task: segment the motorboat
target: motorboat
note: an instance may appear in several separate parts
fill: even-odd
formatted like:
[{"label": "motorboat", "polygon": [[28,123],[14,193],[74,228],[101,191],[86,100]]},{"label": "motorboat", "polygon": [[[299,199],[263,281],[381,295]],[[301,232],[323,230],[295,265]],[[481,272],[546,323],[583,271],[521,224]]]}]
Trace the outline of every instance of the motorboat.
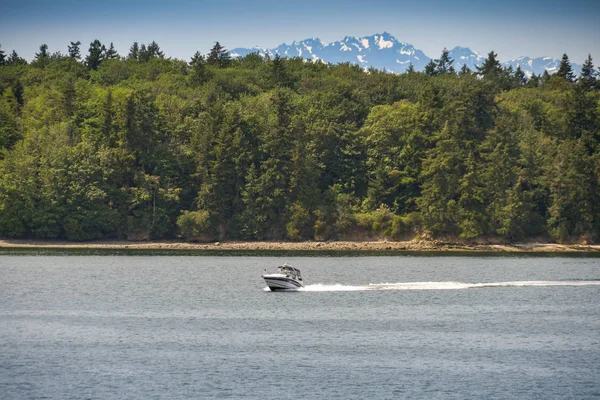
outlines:
[{"label": "motorboat", "polygon": [[262,276],[271,291],[293,290],[305,287],[300,270],[284,263],[284,264],[278,267],[276,272],[271,274],[265,274]]}]

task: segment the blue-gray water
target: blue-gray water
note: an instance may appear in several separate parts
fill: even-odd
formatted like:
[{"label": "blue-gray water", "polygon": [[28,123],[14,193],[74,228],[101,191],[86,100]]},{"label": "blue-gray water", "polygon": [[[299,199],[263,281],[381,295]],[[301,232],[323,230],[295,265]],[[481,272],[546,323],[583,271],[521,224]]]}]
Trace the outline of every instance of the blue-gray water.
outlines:
[{"label": "blue-gray water", "polygon": [[[199,398],[300,399],[493,398],[583,399],[600,396],[600,259],[555,257],[360,257],[22,256],[0,255],[0,399],[162,399]],[[269,293],[259,275],[285,261],[301,269],[308,287],[297,293]]]}]

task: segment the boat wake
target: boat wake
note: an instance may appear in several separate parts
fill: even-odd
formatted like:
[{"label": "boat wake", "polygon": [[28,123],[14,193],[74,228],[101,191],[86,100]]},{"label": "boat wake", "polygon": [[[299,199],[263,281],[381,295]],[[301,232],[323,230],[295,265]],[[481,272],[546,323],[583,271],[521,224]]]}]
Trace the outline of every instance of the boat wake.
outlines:
[{"label": "boat wake", "polygon": [[507,287],[533,287],[556,286],[600,286],[600,280],[564,280],[560,281],[523,281],[501,282],[474,283],[456,282],[412,282],[390,283],[381,283],[356,286],[337,284],[316,284],[308,285],[303,288],[296,289],[295,291],[310,292],[356,291],[391,290],[452,290]]}]

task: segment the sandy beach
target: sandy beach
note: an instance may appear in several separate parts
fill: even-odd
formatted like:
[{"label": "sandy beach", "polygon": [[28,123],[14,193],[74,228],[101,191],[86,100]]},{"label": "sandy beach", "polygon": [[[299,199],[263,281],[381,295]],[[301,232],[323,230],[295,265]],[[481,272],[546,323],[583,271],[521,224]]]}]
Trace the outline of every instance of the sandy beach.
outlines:
[{"label": "sandy beach", "polygon": [[176,241],[146,241],[142,242],[122,241],[104,241],[82,242],[27,240],[0,240],[0,248],[46,248],[81,249],[85,248],[94,249],[123,249],[152,250],[159,249],[178,250],[216,250],[233,251],[237,250],[250,251],[254,250],[259,251],[277,250],[282,251],[412,251],[464,251],[487,252],[600,252],[600,245],[537,243],[524,243],[507,245],[501,244],[471,244],[436,241],[339,241],[317,242],[310,241],[304,242],[272,242],[268,241],[256,242],[239,242],[235,241],[204,243],[195,243]]}]

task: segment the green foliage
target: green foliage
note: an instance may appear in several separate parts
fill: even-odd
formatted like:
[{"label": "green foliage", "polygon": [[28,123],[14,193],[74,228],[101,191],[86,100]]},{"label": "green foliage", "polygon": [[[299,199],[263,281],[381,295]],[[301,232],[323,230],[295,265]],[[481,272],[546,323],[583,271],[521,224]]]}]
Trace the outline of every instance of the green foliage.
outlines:
[{"label": "green foliage", "polygon": [[79,42],[71,42],[68,56],[50,52],[43,44],[30,66],[13,51],[0,65],[0,237],[87,240],[102,238],[150,239],[182,237],[188,240],[242,239],[253,240],[313,240],[377,238],[404,239],[419,234],[470,238],[498,236],[510,242],[544,234],[560,241],[600,239],[600,93],[591,56],[584,64],[579,82],[569,82],[569,75],[533,76],[528,82],[520,69],[501,68],[493,51],[475,74],[465,68],[455,75],[447,50],[425,71],[394,75],[347,64],[308,63],[300,58],[262,57],[255,53],[233,61],[218,41],[206,58],[198,52],[188,61],[165,58],[157,43],[132,45],[127,59],[119,57],[113,49],[94,40],[84,63],[80,62]]},{"label": "green foliage", "polygon": [[574,74],[568,57],[567,54],[563,54],[559,68],[555,75],[564,79],[568,81],[569,82],[574,82],[575,80],[575,76]]},{"label": "green foliage", "polygon": [[583,63],[581,72],[579,80],[580,83],[585,89],[590,90],[595,88],[597,83],[597,77],[598,73],[596,72],[593,64],[591,55],[588,55],[587,59]]},{"label": "green foliage", "polygon": [[0,66],[8,65],[7,64],[7,58],[5,53],[4,50],[3,51],[0,44]]},{"label": "green foliage", "polygon": [[412,104],[406,101],[402,101],[389,106],[377,106],[372,109],[366,121],[362,131],[366,137],[367,153],[367,165],[371,173],[366,201],[366,208],[373,208],[383,204],[389,204],[395,212],[406,213],[416,209],[415,201],[419,194],[419,179],[421,172],[421,161],[424,155],[425,146],[427,139],[424,117],[418,104]]},{"label": "green foliage", "polygon": [[220,68],[224,68],[228,66],[231,62],[231,58],[227,50],[217,41],[211,50],[207,58],[207,63]]},{"label": "green foliage", "polygon": [[445,47],[441,53],[440,59],[433,60],[437,64],[435,68],[435,75],[442,75],[451,73],[455,73],[452,65],[454,60],[449,57],[449,52]]},{"label": "green foliage", "polygon": [[182,236],[188,240],[198,240],[204,238],[212,238],[212,229],[210,212],[205,210],[191,211],[184,210],[177,219],[177,225]]},{"label": "green foliage", "polygon": [[80,48],[81,43],[82,42],[79,41],[75,42],[70,42],[70,44],[68,47],[68,51],[69,57],[73,58],[74,59],[79,60],[81,59],[81,55]]},{"label": "green foliage", "polygon": [[500,77],[502,70],[500,63],[497,58],[498,55],[492,51],[490,51],[487,57],[484,61],[481,66],[477,66],[477,71],[483,78],[488,80],[497,81]]},{"label": "green foliage", "polygon": [[96,39],[90,44],[89,53],[85,61],[86,66],[90,69],[97,70],[101,62],[105,59],[105,54],[106,49],[104,45],[102,45],[100,41]]},{"label": "green foliage", "polygon": [[312,219],[310,214],[300,203],[293,203],[290,208],[290,214],[289,221],[286,225],[286,237],[287,239],[296,241],[306,239],[310,239],[312,235]]}]

